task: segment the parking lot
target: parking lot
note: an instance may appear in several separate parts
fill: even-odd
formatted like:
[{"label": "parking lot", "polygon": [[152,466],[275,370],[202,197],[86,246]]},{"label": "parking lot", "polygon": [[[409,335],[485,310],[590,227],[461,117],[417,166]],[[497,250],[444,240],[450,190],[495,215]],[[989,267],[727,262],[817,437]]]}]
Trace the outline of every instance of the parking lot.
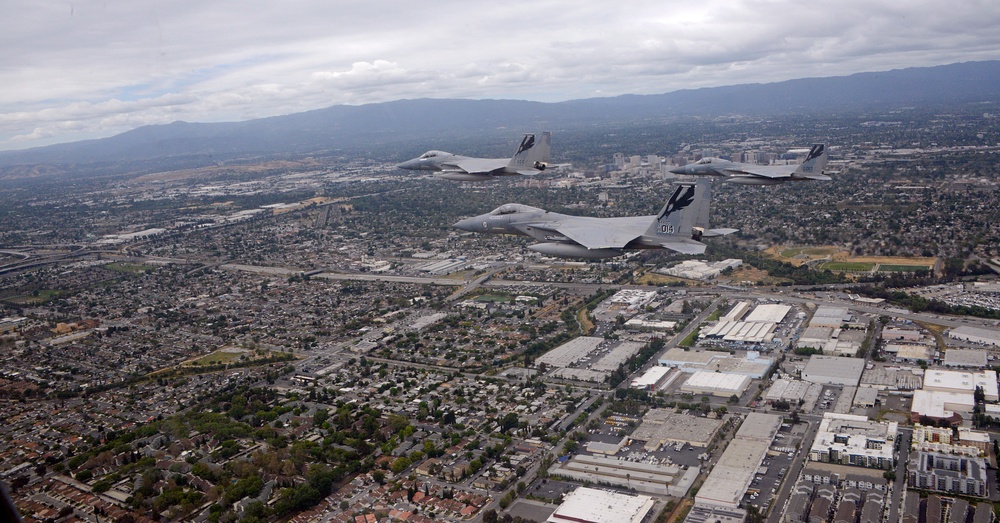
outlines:
[{"label": "parking lot", "polygon": [[780,429],[768,453],[744,497],[744,504],[750,504],[756,506],[763,512],[769,507],[781,483],[785,479],[794,457],[794,449],[800,447],[805,425],[794,426],[784,424]]}]

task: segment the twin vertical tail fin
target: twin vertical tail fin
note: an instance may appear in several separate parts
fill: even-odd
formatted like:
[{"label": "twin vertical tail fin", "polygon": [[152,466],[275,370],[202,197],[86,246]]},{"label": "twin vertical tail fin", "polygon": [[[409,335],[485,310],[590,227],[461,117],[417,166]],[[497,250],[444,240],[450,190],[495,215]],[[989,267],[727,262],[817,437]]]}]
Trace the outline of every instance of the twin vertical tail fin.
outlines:
[{"label": "twin vertical tail fin", "polygon": [[690,237],[693,233],[695,227],[705,228],[708,222],[710,190],[710,185],[708,179],[700,179],[695,183],[687,183],[677,184],[674,192],[647,231],[646,235],[659,237],[678,236]]},{"label": "twin vertical tail fin", "polygon": [[823,170],[828,162],[828,150],[825,144],[813,144],[805,160],[799,166],[793,174],[793,177],[805,179],[820,180],[830,180],[829,176],[823,175]]},{"label": "twin vertical tail fin", "polygon": [[511,168],[516,170],[522,174],[537,174],[537,172],[545,169],[550,160],[550,150],[551,132],[546,131],[536,140],[535,134],[525,134],[515,154],[508,165]]},{"label": "twin vertical tail fin", "polygon": [[691,254],[699,254],[704,251],[704,244],[699,243],[703,237],[716,237],[735,233],[737,229],[723,228],[709,229],[711,189],[711,180],[701,177],[697,182],[677,184],[674,192],[647,231],[644,236],[651,236],[670,241],[669,245],[665,243],[664,246],[679,252]]}]

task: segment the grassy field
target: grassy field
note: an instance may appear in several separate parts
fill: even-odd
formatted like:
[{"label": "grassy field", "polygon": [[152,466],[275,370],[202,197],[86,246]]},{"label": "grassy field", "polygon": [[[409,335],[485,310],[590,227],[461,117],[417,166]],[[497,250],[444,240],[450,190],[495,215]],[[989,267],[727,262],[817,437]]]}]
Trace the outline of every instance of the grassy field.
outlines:
[{"label": "grassy field", "polygon": [[63,293],[59,290],[44,289],[30,295],[16,295],[3,300],[9,303],[19,305],[27,305],[42,304],[57,298]]},{"label": "grassy field", "polygon": [[185,362],[181,365],[188,366],[199,366],[222,365],[239,361],[240,357],[244,356],[248,359],[254,359],[258,356],[252,352],[245,352],[241,353],[233,352],[224,352],[219,350],[199,358]]},{"label": "grassy field", "polygon": [[473,301],[479,302],[502,303],[511,302],[512,300],[511,296],[507,295],[495,294],[484,294],[475,297]]},{"label": "grassy field", "polygon": [[104,266],[105,268],[113,271],[131,274],[142,274],[147,272],[152,269],[150,266],[139,264],[123,262],[116,262]]},{"label": "grassy field", "polygon": [[588,335],[593,332],[594,326],[589,317],[587,309],[583,307],[578,313],[577,319],[581,327],[582,332],[584,335]]},{"label": "grassy field", "polygon": [[932,270],[939,262],[937,258],[929,257],[875,256],[852,256],[850,251],[834,246],[792,247],[773,246],[764,252],[773,258],[797,266],[802,265],[813,260],[823,259],[812,266],[816,269],[849,272],[865,272],[875,270],[882,272],[914,272],[924,270]]},{"label": "grassy field", "polygon": [[878,268],[878,272],[906,272],[929,271],[932,267],[925,265],[913,265],[891,264],[880,264]]},{"label": "grassy field", "polygon": [[800,255],[815,256],[830,256],[838,251],[838,247],[798,247],[786,249],[780,252],[780,256],[786,258],[792,258]]},{"label": "grassy field", "polygon": [[875,264],[867,262],[828,262],[820,265],[819,269],[823,270],[840,271],[870,271],[874,268]]}]

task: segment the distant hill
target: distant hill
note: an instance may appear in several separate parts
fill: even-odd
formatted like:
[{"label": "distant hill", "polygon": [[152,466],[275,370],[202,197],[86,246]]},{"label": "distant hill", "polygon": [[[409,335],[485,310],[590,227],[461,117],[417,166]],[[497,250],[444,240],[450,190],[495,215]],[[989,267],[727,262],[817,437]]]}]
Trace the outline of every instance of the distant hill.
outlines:
[{"label": "distant hill", "polygon": [[100,162],[132,162],[169,158],[190,164],[262,155],[374,151],[387,145],[424,139],[429,135],[454,136],[490,132],[508,128],[518,135],[522,130],[563,129],[585,124],[622,122],[690,116],[808,114],[860,111],[922,105],[947,105],[1000,100],[1000,60],[857,74],[844,77],[812,78],[765,84],[752,84],[678,91],[659,95],[628,95],[551,103],[505,100],[419,99],[353,106],[338,106],[296,114],[232,123],[176,123],[143,127],[108,138],[48,146],[20,151],[0,152],[0,167],[46,164],[82,164]]}]

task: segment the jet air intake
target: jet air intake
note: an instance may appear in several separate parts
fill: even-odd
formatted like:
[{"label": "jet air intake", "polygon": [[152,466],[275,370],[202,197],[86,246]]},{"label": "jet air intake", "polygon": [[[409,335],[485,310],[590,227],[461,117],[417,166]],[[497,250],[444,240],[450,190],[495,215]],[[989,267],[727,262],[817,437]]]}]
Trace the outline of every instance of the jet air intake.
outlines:
[{"label": "jet air intake", "polygon": [[446,171],[436,175],[440,178],[455,181],[476,181],[474,182],[485,181],[495,179],[495,177],[488,174],[472,173],[468,173],[460,171]]},{"label": "jet air intake", "polygon": [[584,246],[564,243],[541,243],[528,246],[528,249],[550,256],[569,258],[600,259],[620,256],[624,253],[618,249],[589,249]]}]

